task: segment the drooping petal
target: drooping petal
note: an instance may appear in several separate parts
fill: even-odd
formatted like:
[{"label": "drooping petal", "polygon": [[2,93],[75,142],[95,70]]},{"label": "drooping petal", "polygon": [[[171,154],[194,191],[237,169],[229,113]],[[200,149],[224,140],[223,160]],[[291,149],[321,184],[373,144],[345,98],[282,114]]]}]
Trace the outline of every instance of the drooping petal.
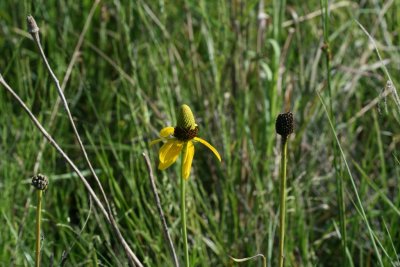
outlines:
[{"label": "drooping petal", "polygon": [[192,141],[189,141],[185,147],[183,163],[182,168],[182,177],[186,180],[188,179],[190,174],[192,162],[194,155],[195,149]]},{"label": "drooping petal", "polygon": [[158,169],[162,171],[168,168],[173,164],[175,163],[177,159],[179,154],[177,156],[169,161],[165,162],[159,162]]},{"label": "drooping petal", "polygon": [[161,162],[165,162],[168,161],[178,155],[181,151],[183,146],[183,142],[175,139],[169,139],[160,149],[160,153],[159,157]]},{"label": "drooping petal", "polygon": [[183,147],[183,142],[176,140],[171,140],[166,143],[160,148],[159,157],[160,162],[158,167],[160,170],[164,170],[173,164],[177,159]]},{"label": "drooping petal", "polygon": [[218,159],[220,161],[221,161],[221,157],[217,150],[210,144],[208,142],[201,138],[197,137],[195,137],[194,140],[199,142],[208,147],[215,155]]},{"label": "drooping petal", "polygon": [[158,139],[156,139],[150,142],[150,146],[154,146],[153,145],[158,143],[162,141],[164,139],[160,138]]},{"label": "drooping petal", "polygon": [[160,131],[160,133],[159,134],[161,138],[165,138],[171,136],[169,135],[173,135],[174,131],[174,127],[169,126],[164,128]]},{"label": "drooping petal", "polygon": [[168,152],[174,144],[174,142],[175,141],[171,140],[163,144],[159,151],[159,159],[162,163],[163,162],[165,161],[165,157]]}]

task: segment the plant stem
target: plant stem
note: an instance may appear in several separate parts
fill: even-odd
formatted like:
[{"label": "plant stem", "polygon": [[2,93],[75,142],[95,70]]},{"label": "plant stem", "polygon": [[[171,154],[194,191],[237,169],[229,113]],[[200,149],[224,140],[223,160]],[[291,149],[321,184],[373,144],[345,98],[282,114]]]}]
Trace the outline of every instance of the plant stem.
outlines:
[{"label": "plant stem", "polygon": [[40,265],[40,242],[41,238],[40,234],[41,222],[41,216],[42,196],[42,190],[37,190],[37,197],[38,195],[36,214],[36,250],[35,267],[39,267]]},{"label": "plant stem", "polygon": [[[184,244],[184,262],[185,262],[184,266],[189,267],[189,255],[188,250],[187,231],[186,222],[185,193],[186,181],[183,177],[183,173],[181,170],[181,183],[180,187],[181,199],[181,212],[182,228],[182,232]],[[186,157],[187,149],[187,144],[185,144],[183,148],[184,153],[182,153],[182,168],[183,170],[184,158]]]},{"label": "plant stem", "polygon": [[282,137],[282,141],[281,162],[281,167],[280,172],[281,176],[280,187],[280,221],[279,244],[279,266],[282,267],[284,266],[284,246],[285,228],[285,224],[286,202],[286,176],[287,154],[287,142],[288,138],[286,137]]},{"label": "plant stem", "polygon": [[29,30],[33,39],[37,46],[39,50],[41,56],[48,71],[54,82],[59,95],[62,102],[66,111],[77,141],[89,168],[101,192],[101,194],[105,202],[105,206],[109,219],[111,226],[124,249],[129,261],[132,266],[137,265],[141,267],[143,266],[137,257],[133,252],[125,240],[122,234],[119,229],[112,212],[107,196],[99,179],[90,161],[85,148],[81,139],[69,108],[68,103],[59,82],[50,65],[47,59],[40,42],[39,30],[33,17],[28,15],[28,24],[32,29]]},{"label": "plant stem", "polygon": [[[359,195],[356,184],[353,177],[345,155],[339,140],[332,120],[329,115],[327,116],[329,123],[330,127],[339,150],[344,163],[346,169],[350,179],[350,181],[354,191],[361,215],[365,223],[377,258],[378,258],[379,266],[384,266],[382,261],[382,257],[376,244],[375,239],[379,242],[379,240],[376,235],[372,229],[363,206],[360,195]],[[328,114],[328,109],[321,96],[317,91],[319,97],[326,114]],[[352,267],[354,265],[351,260]],[[349,255],[349,261],[351,258]]]},{"label": "plant stem", "polygon": [[150,159],[148,158],[147,154],[143,153],[142,154],[145,160],[147,166],[152,189],[159,214],[161,222],[164,235],[165,238],[169,246],[169,250],[174,263],[174,267],[179,267],[179,263],[172,240],[170,235],[165,217],[162,208],[160,199],[158,194],[154,176],[153,171],[151,167]]},{"label": "plant stem", "polygon": [[[338,148],[336,142],[332,139],[333,153],[333,163],[335,171],[336,184],[337,196],[337,205],[339,209],[340,232],[341,236],[342,261],[342,265],[345,267],[348,266],[347,253],[346,254],[347,246],[346,219],[345,214],[345,209],[344,190],[343,186],[344,182],[343,179],[343,175],[341,165],[339,161],[340,158]],[[324,39],[325,53],[326,74],[329,102],[329,117],[335,125],[335,119],[333,111],[332,91],[331,82],[331,73],[330,64],[332,55],[331,55],[329,39],[329,10],[328,12],[329,5],[328,0],[324,0],[320,3],[323,10],[322,14]]]},{"label": "plant stem", "polygon": [[22,100],[17,94],[7,83],[4,79],[0,73],[0,84],[4,86],[4,87],[12,96],[15,100],[23,109],[28,115],[31,120],[41,133],[65,160],[71,167],[81,180],[84,184],[89,193],[93,198],[95,202],[102,212],[108,222],[110,220],[106,211],[104,207],[94,191],[82,173],[70,158],[53,138],[46,130]]},{"label": "plant stem", "polygon": [[[74,163],[59,145],[41,124],[18,95],[16,93],[6,82],[0,72],[0,84],[4,86],[4,87],[12,96],[25,111],[34,124],[39,130],[42,134],[49,142],[61,155],[71,167],[75,172],[84,184],[89,193],[93,198],[95,202],[102,212],[108,223],[112,224],[112,220],[116,221],[112,218],[110,218],[108,213],[94,191],[91,186],[78,168]],[[129,249],[129,246],[121,234],[121,241],[124,248]],[[129,255],[133,255],[135,260],[136,258],[136,265],[140,267],[143,266],[134,254],[129,251]],[[135,264],[132,264],[134,266]]]}]

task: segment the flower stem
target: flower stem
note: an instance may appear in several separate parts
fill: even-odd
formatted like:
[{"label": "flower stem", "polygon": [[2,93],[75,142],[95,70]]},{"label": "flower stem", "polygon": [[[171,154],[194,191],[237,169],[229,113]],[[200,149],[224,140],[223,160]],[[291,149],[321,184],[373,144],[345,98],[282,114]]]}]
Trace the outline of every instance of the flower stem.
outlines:
[{"label": "flower stem", "polygon": [[280,221],[279,244],[279,267],[283,267],[284,265],[284,248],[285,228],[285,224],[286,202],[286,176],[287,154],[287,140],[288,138],[283,136],[282,139],[281,165],[280,174],[281,174],[280,189]]},{"label": "flower stem", "polygon": [[[189,267],[189,257],[188,248],[187,233],[186,220],[186,216],[185,199],[186,181],[183,176],[183,171],[182,171],[181,172],[181,184],[180,188],[181,194],[181,214],[182,228],[182,232],[184,244],[184,257],[185,267]],[[187,145],[186,142],[183,148],[184,153],[182,153],[182,169],[183,170],[184,164],[184,160],[186,156],[187,152]]]},{"label": "flower stem", "polygon": [[41,190],[37,190],[37,194],[38,198],[37,201],[36,220],[36,250],[35,267],[39,267],[40,265],[40,242],[41,238],[40,234],[41,222],[41,213],[42,199],[42,195],[43,191]]},{"label": "flower stem", "polygon": [[184,180],[182,176],[181,181],[181,214],[182,226],[182,230],[184,245],[185,265],[187,267],[189,267],[189,260],[188,249],[187,234],[186,221],[185,202],[185,191],[186,183],[185,178]]}]

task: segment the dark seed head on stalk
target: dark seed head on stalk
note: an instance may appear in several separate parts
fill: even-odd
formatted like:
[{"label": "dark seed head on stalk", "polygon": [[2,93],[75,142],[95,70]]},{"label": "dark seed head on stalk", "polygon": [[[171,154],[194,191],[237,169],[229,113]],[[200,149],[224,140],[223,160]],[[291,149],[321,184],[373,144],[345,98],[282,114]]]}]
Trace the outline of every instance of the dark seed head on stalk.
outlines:
[{"label": "dark seed head on stalk", "polygon": [[280,135],[284,137],[286,137],[294,131],[294,123],[293,114],[290,112],[286,112],[288,113],[283,113],[279,114],[276,120],[276,132]]},{"label": "dark seed head on stalk", "polygon": [[32,177],[32,183],[31,183],[36,189],[41,190],[43,191],[47,189],[48,185],[48,178],[45,176],[41,174],[38,174]]}]

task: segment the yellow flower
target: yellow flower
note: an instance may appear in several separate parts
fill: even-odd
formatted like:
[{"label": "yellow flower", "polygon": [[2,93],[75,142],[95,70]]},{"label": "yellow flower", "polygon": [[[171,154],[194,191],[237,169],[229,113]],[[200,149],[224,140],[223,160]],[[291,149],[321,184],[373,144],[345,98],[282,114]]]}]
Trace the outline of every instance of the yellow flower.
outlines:
[{"label": "yellow flower", "polygon": [[183,149],[183,155],[182,176],[184,179],[188,179],[190,172],[193,158],[195,150],[194,143],[199,142],[209,148],[221,162],[221,158],[217,150],[210,144],[202,138],[197,137],[198,131],[198,127],[195,122],[193,114],[189,106],[185,105],[182,105],[179,111],[177,123],[176,127],[169,126],[162,129],[159,134],[160,138],[152,141],[149,146],[151,146],[162,141],[165,142],[159,151],[159,158],[160,162],[158,167],[160,170],[164,170],[172,165],[177,159]]}]

